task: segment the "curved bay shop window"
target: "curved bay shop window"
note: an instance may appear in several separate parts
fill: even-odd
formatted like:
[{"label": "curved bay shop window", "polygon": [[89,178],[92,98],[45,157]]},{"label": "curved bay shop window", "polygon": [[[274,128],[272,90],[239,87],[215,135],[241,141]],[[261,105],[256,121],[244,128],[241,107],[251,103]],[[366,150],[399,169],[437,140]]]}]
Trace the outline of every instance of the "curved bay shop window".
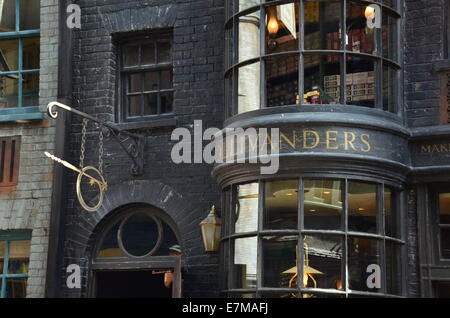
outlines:
[{"label": "curved bay shop window", "polygon": [[156,35],[150,35],[122,43],[120,56],[121,62],[121,89],[122,99],[121,108],[119,116],[121,121],[135,121],[150,120],[154,118],[159,118],[164,115],[173,113],[173,74],[172,51],[172,38],[170,34],[163,33]]},{"label": "curved bay shop window", "polygon": [[301,178],[254,182],[229,186],[224,193],[224,219],[222,245],[222,254],[224,270],[223,284],[225,295],[233,297],[253,297],[312,298],[331,297],[402,296],[402,272],[399,258],[405,242],[401,239],[400,222],[400,190],[384,184],[349,179]]},{"label": "curved bay shop window", "polygon": [[226,36],[227,48],[226,68],[227,114],[230,116],[266,107],[274,107],[290,105],[331,104],[349,105],[374,108],[394,113],[399,113],[399,81],[400,77],[399,44],[399,36],[400,8],[399,1],[345,1],[341,0],[319,1],[289,1],[229,0],[227,10]]},{"label": "curved bay shop window", "polygon": [[40,5],[39,0],[2,0],[0,3],[0,121],[3,115],[15,115],[14,119],[33,119],[33,113],[38,113],[39,99],[40,37]]}]

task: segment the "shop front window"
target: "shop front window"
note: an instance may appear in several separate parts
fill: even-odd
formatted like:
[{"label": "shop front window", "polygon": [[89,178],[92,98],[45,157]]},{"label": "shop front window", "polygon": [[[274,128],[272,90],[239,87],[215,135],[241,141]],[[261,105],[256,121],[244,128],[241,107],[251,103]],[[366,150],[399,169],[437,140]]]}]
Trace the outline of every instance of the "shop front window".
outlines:
[{"label": "shop front window", "polygon": [[233,185],[224,191],[224,233],[222,239],[222,255],[225,277],[222,281],[225,294],[230,297],[256,297],[309,298],[371,296],[402,296],[401,280],[402,276],[400,257],[404,242],[401,237],[399,211],[400,190],[388,185],[358,180],[318,178],[296,178],[294,179],[272,180]]},{"label": "shop front window", "polygon": [[328,104],[351,105],[378,109],[393,113],[399,113],[399,102],[398,98],[400,69],[398,35],[400,17],[399,8],[399,0],[391,1],[357,1],[350,0],[312,1],[308,0],[286,1],[253,0],[246,1],[228,0],[226,31],[227,45],[226,71],[227,93],[231,95],[227,100],[227,115],[231,116],[261,108],[293,105]]}]

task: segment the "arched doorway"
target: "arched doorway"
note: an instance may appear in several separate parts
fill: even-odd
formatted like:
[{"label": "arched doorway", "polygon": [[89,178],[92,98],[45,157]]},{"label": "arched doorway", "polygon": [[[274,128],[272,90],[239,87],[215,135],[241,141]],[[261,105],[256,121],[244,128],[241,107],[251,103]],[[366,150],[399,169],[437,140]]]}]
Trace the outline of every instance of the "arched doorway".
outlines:
[{"label": "arched doorway", "polygon": [[177,231],[171,219],[161,210],[148,205],[135,205],[121,209],[111,218],[98,236],[91,258],[90,284],[89,293],[91,297],[106,298],[181,298],[181,273],[180,266],[182,250],[180,246]]}]

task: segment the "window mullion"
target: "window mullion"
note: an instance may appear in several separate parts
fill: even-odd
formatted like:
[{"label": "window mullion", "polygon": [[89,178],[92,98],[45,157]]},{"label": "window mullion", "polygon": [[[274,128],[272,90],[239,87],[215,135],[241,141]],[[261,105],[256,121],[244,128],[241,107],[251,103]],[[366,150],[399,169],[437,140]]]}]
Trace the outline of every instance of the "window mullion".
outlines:
[{"label": "window mullion", "polygon": [[23,77],[22,73],[23,65],[23,42],[22,38],[19,38],[18,45],[19,56],[18,59],[18,104],[18,108],[21,108],[23,104]]},{"label": "window mullion", "polygon": [[1,288],[1,293],[0,298],[6,298],[6,276],[8,272],[9,254],[10,245],[10,241],[5,241],[5,250],[4,259],[3,276]]}]

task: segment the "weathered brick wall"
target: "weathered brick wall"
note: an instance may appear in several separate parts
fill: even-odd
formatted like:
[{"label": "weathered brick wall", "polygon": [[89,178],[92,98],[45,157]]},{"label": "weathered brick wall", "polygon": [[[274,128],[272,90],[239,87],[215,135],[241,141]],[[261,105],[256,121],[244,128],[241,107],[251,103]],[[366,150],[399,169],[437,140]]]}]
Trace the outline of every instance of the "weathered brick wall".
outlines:
[{"label": "weathered brick wall", "polygon": [[[122,32],[143,31],[158,28],[173,27],[174,95],[174,116],[178,126],[192,128],[194,119],[202,119],[206,127],[223,127],[223,91],[224,15],[223,0],[131,1],[106,0],[102,1],[76,1],[82,8],[82,29],[74,32],[73,53],[74,60],[73,95],[73,107],[100,118],[114,120],[115,104],[118,97],[116,90],[117,70],[117,48],[114,42],[114,35]],[[217,295],[217,255],[208,255],[204,253],[198,225],[207,214],[212,204],[220,205],[220,191],[211,175],[212,166],[199,164],[173,165],[170,155],[174,143],[169,139],[174,127],[161,127],[152,129],[143,129],[138,132],[146,135],[145,174],[136,178],[129,174],[131,162],[118,143],[110,139],[105,140],[104,173],[111,187],[135,179],[161,182],[183,196],[184,200],[195,204],[195,208],[190,214],[183,217],[178,227],[189,230],[187,238],[193,240],[191,249],[183,252],[184,274],[184,296],[189,297],[212,296]],[[72,297],[86,296],[86,283],[88,264],[86,238],[96,234],[98,214],[90,214],[80,208],[75,195],[75,176],[69,173],[70,181],[66,188],[68,192],[65,250],[65,266],[71,263],[81,264],[83,271],[83,290],[66,290],[65,296]],[[78,164],[80,152],[80,118],[73,118],[71,127],[70,156],[69,161]],[[89,125],[85,164],[98,165],[98,135],[94,130],[93,125]],[[65,272],[63,267],[61,273],[65,280]]]},{"label": "weathered brick wall", "polygon": [[[27,292],[27,297],[44,297],[44,291],[45,285],[49,222],[50,218],[53,170],[53,163],[45,159],[43,153],[54,149],[54,141],[55,129],[52,122],[47,120],[24,124],[14,123],[0,123],[0,137],[7,136],[21,136],[19,183],[12,192],[0,193],[0,230],[31,230],[32,234]],[[58,34],[58,0],[41,0],[41,43],[40,66],[40,108],[44,111],[48,102],[56,99],[57,91],[57,74],[58,58],[57,54]]]},{"label": "weathered brick wall", "polygon": [[444,27],[444,14],[448,14],[445,10],[444,2],[447,0],[405,0],[405,50],[404,54],[405,62],[405,102],[407,119],[410,126],[427,126],[439,124],[440,99],[440,90],[439,75],[434,69],[434,63],[444,58]]}]

